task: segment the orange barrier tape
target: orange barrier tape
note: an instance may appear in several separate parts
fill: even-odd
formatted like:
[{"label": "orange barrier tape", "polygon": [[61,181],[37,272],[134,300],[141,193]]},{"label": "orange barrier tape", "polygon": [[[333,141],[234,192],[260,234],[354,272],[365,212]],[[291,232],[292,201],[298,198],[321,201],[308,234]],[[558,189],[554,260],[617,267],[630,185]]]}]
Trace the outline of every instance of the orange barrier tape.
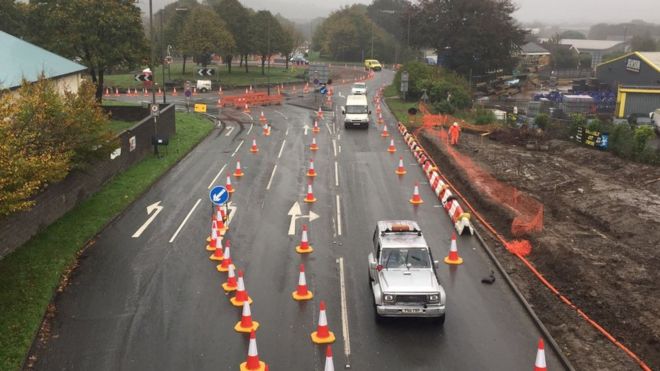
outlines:
[{"label": "orange barrier tape", "polygon": [[[519,253],[513,252],[544,285],[564,303],[572,309],[576,311],[578,315],[603,335],[611,342],[622,350],[645,371],[652,371],[650,367],[633,352],[620,342],[604,328],[599,324],[588,316],[585,312],[580,309],[569,299],[565,296],[540,273],[532,264],[532,263]],[[516,248],[509,249],[508,244],[517,243],[521,241],[507,241],[487,222],[455,187],[448,181],[446,177],[439,172],[436,164],[433,159],[429,156],[426,160],[430,161],[435,169],[435,171],[457,195],[461,198],[463,202],[472,212],[487,230],[493,234],[510,252]],[[399,122],[399,130],[410,147],[413,152],[418,148],[425,152],[417,140],[415,134],[409,133],[403,124]]]}]

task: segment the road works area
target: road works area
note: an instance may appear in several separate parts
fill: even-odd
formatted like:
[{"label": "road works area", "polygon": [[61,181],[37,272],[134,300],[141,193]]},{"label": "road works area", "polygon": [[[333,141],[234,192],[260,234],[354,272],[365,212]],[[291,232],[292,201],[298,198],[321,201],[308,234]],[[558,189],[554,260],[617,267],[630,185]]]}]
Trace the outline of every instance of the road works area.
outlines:
[{"label": "road works area", "polygon": [[[487,221],[508,239],[524,238],[530,241],[532,248],[527,258],[553,286],[653,369],[660,368],[660,302],[659,288],[660,264],[660,168],[632,163],[609,154],[564,141],[550,141],[548,151],[529,150],[512,135],[491,135],[492,139],[479,135],[464,133],[458,145],[449,147],[445,129],[430,127],[416,132],[423,146],[436,162],[440,169]],[[519,288],[577,369],[602,370],[638,370],[640,366],[555,295],[513,254],[491,237],[496,254]],[[513,222],[517,215],[516,204],[520,200],[538,201],[544,218],[534,226],[543,230],[516,237]],[[506,191],[514,194],[513,199],[500,198]]]}]

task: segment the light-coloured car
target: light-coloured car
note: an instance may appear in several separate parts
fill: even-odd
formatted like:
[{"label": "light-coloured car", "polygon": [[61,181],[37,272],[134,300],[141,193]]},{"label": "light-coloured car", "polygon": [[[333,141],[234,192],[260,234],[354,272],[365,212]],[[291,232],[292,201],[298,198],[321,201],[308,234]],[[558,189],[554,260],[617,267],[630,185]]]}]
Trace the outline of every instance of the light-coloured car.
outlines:
[{"label": "light-coloured car", "polygon": [[367,93],[367,88],[366,83],[362,82],[357,82],[359,83],[354,83],[351,88],[351,95],[366,95]]},{"label": "light-coloured car", "polygon": [[346,105],[342,107],[342,113],[344,117],[344,124],[345,128],[359,127],[364,128],[369,128],[369,115],[372,113],[369,109],[366,95],[349,95],[346,99]]},{"label": "light-coloured car", "polygon": [[435,271],[439,262],[433,261],[430,249],[424,238],[417,222],[405,220],[378,221],[373,238],[373,251],[368,255],[369,278],[374,298],[375,311],[377,318],[384,317],[435,317],[439,323],[444,323],[445,315],[446,298],[445,291],[438,281]]}]

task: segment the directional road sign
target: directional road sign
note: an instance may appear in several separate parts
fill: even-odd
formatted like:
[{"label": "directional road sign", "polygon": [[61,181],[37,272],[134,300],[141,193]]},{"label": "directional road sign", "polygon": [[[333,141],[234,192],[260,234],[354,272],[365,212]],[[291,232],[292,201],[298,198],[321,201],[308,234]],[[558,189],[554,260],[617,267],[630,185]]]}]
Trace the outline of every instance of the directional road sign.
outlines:
[{"label": "directional road sign", "polygon": [[151,74],[141,73],[143,74],[134,75],[134,79],[137,81],[147,82],[148,81],[153,81],[153,75]]},{"label": "directional road sign", "polygon": [[224,186],[216,186],[210,190],[209,196],[212,203],[216,205],[221,205],[225,204],[228,200],[229,198],[229,194]]},{"label": "directional road sign", "polygon": [[325,95],[328,91],[327,87],[324,84],[319,90],[319,92],[323,95]]},{"label": "directional road sign", "polygon": [[197,73],[198,73],[199,76],[213,76],[215,72],[216,71],[212,68],[200,68]]}]

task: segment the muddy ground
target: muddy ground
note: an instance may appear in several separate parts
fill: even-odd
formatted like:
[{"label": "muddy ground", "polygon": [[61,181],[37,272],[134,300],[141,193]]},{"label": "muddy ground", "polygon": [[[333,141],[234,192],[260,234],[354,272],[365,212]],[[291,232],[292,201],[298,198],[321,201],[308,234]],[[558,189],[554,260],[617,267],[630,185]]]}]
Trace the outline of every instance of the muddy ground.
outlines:
[{"label": "muddy ground", "polygon": [[[504,143],[470,134],[463,134],[457,149],[500,180],[512,185],[542,202],[544,206],[544,231],[529,237],[533,246],[529,259],[550,282],[575,304],[654,369],[660,369],[660,222],[660,168],[627,162],[608,153],[557,140],[548,141],[549,151],[528,150],[524,146]],[[509,253],[492,236],[489,241],[499,259],[576,368],[580,370],[638,370],[639,366],[548,290],[516,257]],[[484,197],[478,185],[472,183],[446,150],[446,142],[440,139],[437,132],[427,130],[420,134],[422,143],[435,159],[441,170],[500,232],[509,237],[513,215],[510,209]]]}]

